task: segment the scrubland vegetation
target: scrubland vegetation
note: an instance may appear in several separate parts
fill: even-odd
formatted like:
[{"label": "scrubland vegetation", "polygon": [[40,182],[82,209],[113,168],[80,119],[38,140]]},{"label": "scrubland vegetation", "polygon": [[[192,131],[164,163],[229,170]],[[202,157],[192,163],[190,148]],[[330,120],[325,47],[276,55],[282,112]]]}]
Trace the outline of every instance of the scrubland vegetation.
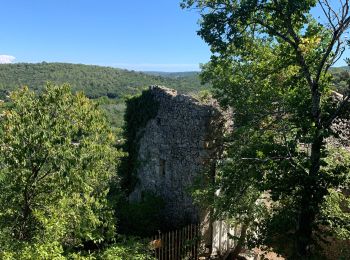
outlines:
[{"label": "scrubland vegetation", "polygon": [[[210,209],[214,218],[229,219],[243,230],[233,251],[234,258],[245,248],[258,248],[275,251],[288,259],[349,259],[350,223],[350,166],[349,137],[343,138],[350,125],[350,85],[348,68],[331,68],[349,46],[344,34],[350,27],[349,0],[342,0],[336,8],[328,0],[225,1],[182,0],[182,8],[195,8],[201,15],[199,34],[210,47],[213,53],[210,62],[203,66],[201,76],[202,86],[197,73],[144,73],[94,66],[53,63],[0,65],[0,104],[0,259],[153,259],[146,243],[130,235],[148,236],[159,227],[151,221],[159,213],[152,206],[153,201],[162,204],[156,196],[137,204],[127,204],[126,197],[135,181],[126,169],[137,167],[136,162],[122,163],[126,150],[132,156],[137,156],[132,141],[144,119],[137,115],[138,108],[125,114],[136,118],[135,124],[123,125],[125,101],[133,102],[131,95],[140,94],[141,90],[149,85],[165,85],[186,93],[210,89],[223,107],[233,109],[234,131],[225,137],[225,156],[217,163],[215,180],[209,175],[193,187],[193,196],[196,202]],[[317,5],[324,11],[326,23],[322,23],[311,15],[310,10]]]}]

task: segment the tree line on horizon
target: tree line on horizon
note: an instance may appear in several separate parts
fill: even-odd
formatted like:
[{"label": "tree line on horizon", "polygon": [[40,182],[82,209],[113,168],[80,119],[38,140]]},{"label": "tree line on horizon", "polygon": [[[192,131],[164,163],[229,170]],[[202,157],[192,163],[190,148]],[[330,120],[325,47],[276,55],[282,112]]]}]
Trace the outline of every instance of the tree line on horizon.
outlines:
[{"label": "tree line on horizon", "polygon": [[196,93],[202,90],[210,89],[208,85],[202,85],[199,78],[199,73],[195,72],[177,73],[151,72],[138,72],[115,68],[90,65],[62,63],[43,63],[30,63],[0,64],[0,100],[6,100],[6,96],[12,91],[17,90],[24,86],[28,86],[32,90],[36,92],[42,91],[48,82],[59,85],[67,83],[72,87],[73,92],[81,91],[88,97],[95,100],[106,113],[110,122],[114,128],[120,128],[123,124],[123,117],[125,110],[125,101],[132,95],[140,94],[142,90],[151,85],[161,85],[175,89],[181,93]]},{"label": "tree line on horizon", "polygon": [[43,62],[41,63],[28,63],[0,64],[0,91],[8,91],[15,90],[25,85],[36,91],[43,89],[48,81],[57,84],[62,84],[67,83],[71,85],[73,91],[83,91],[86,96],[92,99],[101,97],[116,98],[122,98],[128,95],[133,95],[141,92],[142,89],[151,85],[161,85],[173,88],[183,93],[195,92],[207,86],[201,86],[198,73],[188,73],[180,74],[156,72],[140,72],[108,67],[81,64],[59,63],[51,63]]}]

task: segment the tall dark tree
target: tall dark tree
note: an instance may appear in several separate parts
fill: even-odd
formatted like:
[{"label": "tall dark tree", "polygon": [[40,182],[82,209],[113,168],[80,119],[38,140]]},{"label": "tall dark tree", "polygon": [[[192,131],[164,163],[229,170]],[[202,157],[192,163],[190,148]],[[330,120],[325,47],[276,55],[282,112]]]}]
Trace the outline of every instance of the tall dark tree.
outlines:
[{"label": "tall dark tree", "polygon": [[[260,218],[258,226],[255,230],[255,244],[273,245],[276,250],[291,258],[302,259],[311,257],[314,253],[313,249],[325,239],[326,230],[332,232],[339,228],[348,232],[349,226],[343,218],[326,210],[329,197],[335,192],[339,194],[348,187],[349,176],[348,163],[349,151],[340,146],[337,141],[342,130],[335,125],[349,116],[350,100],[349,86],[344,92],[344,96],[332,92],[332,80],[328,70],[343,54],[347,42],[345,36],[350,24],[349,0],[340,1],[336,4],[325,0],[185,0],[181,3],[184,8],[197,7],[201,14],[199,35],[210,45],[213,54],[209,63],[203,67],[203,79],[213,84],[216,95],[224,105],[233,106],[235,127],[228,151],[229,160],[224,164],[215,184],[221,193],[213,202],[218,212],[235,218],[243,213],[234,208],[240,202],[238,194],[248,197],[248,205],[264,205],[268,215]],[[323,12],[324,24],[311,16],[310,10],[316,7]],[[243,183],[239,188],[234,182],[237,178]],[[346,197],[337,201],[347,202]],[[242,211],[248,213],[255,214],[255,211]],[[260,200],[263,193],[267,198]],[[260,196],[248,196],[255,193]]]}]

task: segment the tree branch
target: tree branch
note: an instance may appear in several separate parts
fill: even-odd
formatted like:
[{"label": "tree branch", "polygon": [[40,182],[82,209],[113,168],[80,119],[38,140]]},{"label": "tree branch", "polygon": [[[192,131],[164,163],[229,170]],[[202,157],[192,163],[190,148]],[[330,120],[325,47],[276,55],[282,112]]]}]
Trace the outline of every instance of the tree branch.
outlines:
[{"label": "tree branch", "polygon": [[292,45],[293,45],[297,44],[291,40],[288,36],[278,31],[274,28],[270,26],[266,23],[261,20],[257,19],[256,22],[257,23],[264,27],[272,34],[280,38],[286,42]]},{"label": "tree branch", "polygon": [[[316,73],[315,82],[318,83],[326,65],[328,59],[337,41],[338,43],[336,50],[335,56],[336,58],[339,52],[340,48],[339,44],[340,45],[341,45],[340,38],[342,34],[349,26],[350,20],[349,13],[348,0],[346,0],[346,4],[341,6],[342,12],[342,16],[340,20],[338,15],[336,15],[338,23],[337,25],[334,25],[330,13],[336,14],[336,13],[332,8],[328,2],[328,0],[319,1],[319,2],[325,14],[333,29],[332,39],[331,40],[321,60],[317,69],[316,68]],[[324,3],[328,9],[328,13],[325,9],[325,8],[322,3]]]}]

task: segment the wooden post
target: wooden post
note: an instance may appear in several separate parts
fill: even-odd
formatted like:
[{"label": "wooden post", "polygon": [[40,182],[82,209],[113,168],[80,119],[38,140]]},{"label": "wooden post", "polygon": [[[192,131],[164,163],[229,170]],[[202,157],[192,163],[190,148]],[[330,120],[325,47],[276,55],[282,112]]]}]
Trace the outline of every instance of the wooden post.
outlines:
[{"label": "wooden post", "polygon": [[190,227],[188,224],[187,229],[187,255],[189,255],[190,251]]},{"label": "wooden post", "polygon": [[169,260],[173,259],[172,258],[172,233],[173,232],[169,231]]},{"label": "wooden post", "polygon": [[171,238],[172,236],[171,241],[171,249],[172,247],[171,251],[171,255],[172,253],[171,259],[174,259],[175,260],[175,254],[174,256],[175,249],[175,245],[174,240],[175,242],[174,237],[174,231],[171,232]]},{"label": "wooden post", "polygon": [[168,258],[166,259],[170,260],[171,258],[171,232],[168,232]]},{"label": "wooden post", "polygon": [[183,250],[184,250],[183,255],[185,258],[187,243],[186,244],[187,236],[187,227],[184,227],[184,241],[183,239],[184,243]]},{"label": "wooden post", "polygon": [[161,260],[161,254],[162,250],[163,242],[161,238],[161,233],[158,233],[158,236],[161,242],[161,247],[159,249],[158,254],[158,258],[156,259]]},{"label": "wooden post", "polygon": [[184,255],[183,251],[184,253],[184,247],[183,249],[184,245],[184,241],[183,243],[184,239],[184,228],[182,228],[181,231],[181,251],[180,251],[181,253],[181,257],[183,257]]},{"label": "wooden post", "polygon": [[167,234],[165,233],[163,234],[164,240],[164,260],[167,260],[167,254],[168,246],[167,242],[168,244]]},{"label": "wooden post", "polygon": [[162,241],[161,240],[160,233],[158,233],[157,236],[160,241],[160,245],[161,244],[159,249],[157,251],[157,259],[160,259],[160,254],[162,246]]},{"label": "wooden post", "polygon": [[176,242],[177,246],[176,258],[179,259],[180,259],[180,253],[179,255],[180,245],[179,234],[179,230],[177,230],[176,233],[176,240],[177,238]]},{"label": "wooden post", "polygon": [[176,231],[177,230],[173,231],[173,243],[172,241],[173,245],[173,259],[176,260],[176,238],[175,233],[176,235]]},{"label": "wooden post", "polygon": [[190,249],[189,247],[190,251],[190,255],[192,259],[192,240],[193,236],[192,231],[192,223],[189,228],[190,230],[189,229],[190,235]]},{"label": "wooden post", "polygon": [[162,238],[161,237],[162,241],[162,249],[161,260],[164,260],[165,258],[165,248],[166,244],[165,241],[166,243],[165,239],[164,234],[163,232],[161,236]]},{"label": "wooden post", "polygon": [[195,251],[195,257],[197,260],[198,256],[198,248],[200,247],[198,247],[200,239],[199,224],[196,224],[196,230],[195,228],[196,236]]},{"label": "wooden post", "polygon": [[[157,248],[152,249],[154,250],[154,255],[157,259]],[[157,236],[156,235],[152,237],[152,241],[153,241],[157,240]]]},{"label": "wooden post", "polygon": [[194,256],[196,253],[195,249],[196,245],[195,247],[196,243],[196,236],[195,229],[195,225],[192,224],[192,256],[194,260],[195,258]]},{"label": "wooden post", "polygon": [[222,241],[222,220],[219,220],[220,225],[219,228],[219,247],[218,245],[219,249],[219,253],[221,254],[222,252],[220,251],[222,251],[221,247]]},{"label": "wooden post", "polygon": [[193,225],[191,222],[191,228],[190,226],[191,232],[190,230],[191,234],[191,256],[193,259],[194,255],[194,234],[193,229]]}]

